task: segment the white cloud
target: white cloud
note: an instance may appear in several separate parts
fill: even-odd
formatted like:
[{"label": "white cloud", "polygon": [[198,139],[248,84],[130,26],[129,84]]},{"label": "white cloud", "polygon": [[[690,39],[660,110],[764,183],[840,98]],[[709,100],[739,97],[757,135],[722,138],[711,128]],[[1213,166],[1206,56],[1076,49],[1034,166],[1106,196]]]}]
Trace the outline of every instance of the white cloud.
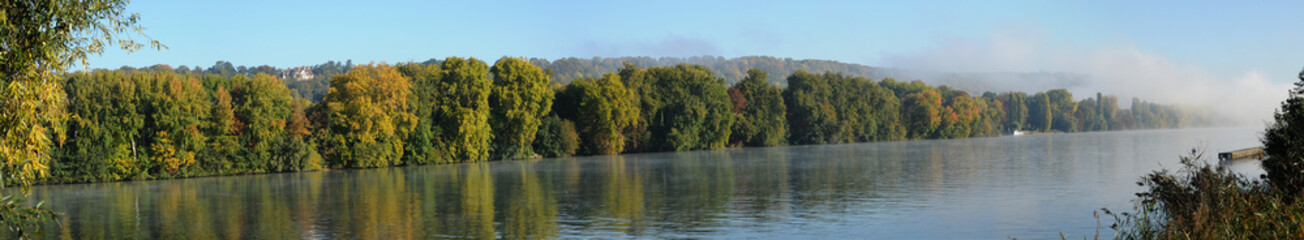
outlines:
[{"label": "white cloud", "polygon": [[907,68],[917,70],[947,72],[1024,72],[1039,71],[1044,57],[1064,55],[1058,52],[1049,52],[1039,35],[1033,32],[1014,29],[1006,29],[988,39],[979,40],[957,37],[947,37],[939,40],[935,47],[904,54],[886,54],[882,56],[881,60],[889,66]]}]

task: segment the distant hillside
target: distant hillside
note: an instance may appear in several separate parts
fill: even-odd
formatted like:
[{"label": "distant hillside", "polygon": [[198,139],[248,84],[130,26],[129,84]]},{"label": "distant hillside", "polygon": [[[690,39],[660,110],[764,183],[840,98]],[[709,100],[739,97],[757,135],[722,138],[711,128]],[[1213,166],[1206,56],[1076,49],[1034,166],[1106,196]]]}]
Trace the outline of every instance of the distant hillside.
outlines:
[{"label": "distant hillside", "polygon": [[932,85],[946,85],[958,89],[976,93],[989,91],[994,92],[1008,92],[1012,91],[1031,92],[1043,91],[1049,89],[1062,88],[1073,89],[1087,85],[1090,79],[1088,75],[1075,73],[1055,72],[1003,72],[981,73],[946,73],[919,71],[895,70],[890,72],[887,76],[899,80],[921,80]]},{"label": "distant hillside", "polygon": [[878,81],[889,77],[901,81],[919,80],[932,85],[945,85],[958,89],[976,93],[988,91],[997,92],[1019,91],[1034,92],[1057,88],[1071,88],[1085,84],[1088,79],[1086,75],[1070,73],[1051,72],[1003,73],[953,73],[918,71],[890,68],[884,68],[827,60],[795,60],[791,58],[779,58],[767,56],[752,56],[733,58],[704,56],[684,58],[664,57],[660,58],[642,57],[623,57],[613,58],[597,57],[585,59],[572,57],[549,61],[545,59],[530,59],[533,63],[545,69],[551,70],[554,81],[564,84],[579,78],[600,78],[602,74],[616,72],[627,62],[642,68],[658,66],[670,66],[682,63],[706,66],[731,85],[745,77],[748,69],[760,69],[769,73],[768,81],[781,86],[787,86],[786,77],[799,70],[815,73],[833,72],[851,76],[865,77]]},{"label": "distant hillside", "polygon": [[769,73],[769,81],[781,85],[786,85],[786,77],[797,70],[803,70],[814,73],[835,72],[853,76],[863,76],[878,80],[886,76],[887,69],[827,60],[795,60],[791,58],[779,58],[767,56],[752,56],[732,58],[704,56],[699,57],[678,58],[670,57],[655,58],[649,57],[620,57],[616,58],[596,57],[587,59],[577,58],[563,58],[550,61],[543,59],[530,59],[533,63],[545,69],[551,70],[553,80],[564,84],[579,78],[599,78],[602,74],[616,72],[627,62],[642,68],[683,64],[701,65],[710,69],[731,85],[741,80],[749,69],[760,69]]},{"label": "distant hillside", "polygon": [[[625,62],[642,68],[688,64],[706,66],[729,85],[739,82],[750,68],[760,69],[769,73],[768,81],[780,86],[787,86],[786,77],[799,70],[815,73],[834,72],[849,76],[865,77],[878,81],[889,77],[904,82],[920,80],[931,85],[943,85],[978,94],[986,91],[999,92],[1019,91],[1034,92],[1057,88],[1072,88],[1086,84],[1088,77],[1081,74],[1050,72],[1010,73],[951,73],[920,71],[877,67],[827,60],[781,58],[766,56],[751,56],[732,58],[703,56],[686,58],[664,57],[659,58],[645,57],[622,57],[564,58],[553,60],[534,58],[529,61],[550,72],[553,81],[563,84],[582,78],[600,78],[602,74],[618,72]],[[352,66],[352,61],[341,62],[331,61],[322,64],[297,68],[312,70],[300,79],[285,79],[284,75],[295,68],[282,69],[264,65],[255,67],[237,66],[225,61],[218,61],[212,66],[207,68],[182,66],[175,69],[166,65],[157,65],[140,69],[174,71],[178,73],[201,72],[229,77],[233,75],[251,76],[260,73],[265,73],[282,78],[291,89],[297,91],[297,96],[317,101],[327,93],[329,80],[333,75],[345,72]],[[424,64],[438,64],[440,59],[431,59]],[[481,59],[490,65],[498,59]]]}]

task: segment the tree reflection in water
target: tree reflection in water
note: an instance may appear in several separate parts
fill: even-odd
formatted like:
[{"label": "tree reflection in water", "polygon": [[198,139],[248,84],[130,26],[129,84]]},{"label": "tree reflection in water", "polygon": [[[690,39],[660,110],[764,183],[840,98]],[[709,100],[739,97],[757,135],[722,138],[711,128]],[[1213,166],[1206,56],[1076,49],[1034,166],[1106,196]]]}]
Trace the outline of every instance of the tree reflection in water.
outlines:
[{"label": "tree reflection in water", "polygon": [[[548,238],[708,238],[722,236],[753,238],[816,235],[834,238],[886,233],[885,237],[919,233],[915,229],[962,225],[971,228],[931,233],[936,238],[1000,235],[981,231],[1031,231],[1053,221],[1057,229],[1091,228],[1095,222],[1071,223],[1059,218],[1043,219],[1048,213],[1073,214],[1074,209],[1096,209],[1102,200],[1066,201],[1057,197],[1069,185],[1111,197],[1107,183],[1131,187],[1132,179],[1102,181],[1103,177],[1132,176],[1124,170],[1144,171],[1152,163],[1115,160],[1160,155],[1164,146],[1187,151],[1188,143],[1164,139],[1197,139],[1201,136],[1225,136],[1225,131],[1201,130],[1021,136],[1017,138],[1003,138],[759,148],[439,165],[149,181],[40,186],[33,187],[32,198],[61,213],[60,224],[47,225],[47,239],[309,239]],[[975,218],[1004,213],[1020,214],[979,223],[994,227],[975,227]],[[1097,154],[1088,146],[1096,146],[1120,153]],[[1123,205],[1131,198],[1129,194],[1116,194]],[[1150,143],[1166,144],[1147,147],[1123,147]],[[814,226],[816,230],[802,230],[800,226]]]}]

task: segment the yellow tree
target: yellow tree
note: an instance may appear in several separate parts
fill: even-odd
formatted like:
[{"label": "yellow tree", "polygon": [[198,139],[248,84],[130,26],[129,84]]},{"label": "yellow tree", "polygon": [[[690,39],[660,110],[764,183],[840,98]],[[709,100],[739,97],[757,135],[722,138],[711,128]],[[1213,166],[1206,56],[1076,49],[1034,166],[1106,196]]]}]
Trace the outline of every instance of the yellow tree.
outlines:
[{"label": "yellow tree", "polygon": [[403,140],[416,121],[416,117],[408,111],[408,96],[410,92],[409,78],[401,74],[394,68],[386,64],[374,65],[369,64],[355,67],[347,73],[334,76],[331,81],[331,88],[325,99],[329,114],[328,127],[333,135],[327,140],[328,148],[334,149],[327,151],[327,159],[333,167],[379,167],[397,165],[403,153]]},{"label": "yellow tree", "polygon": [[[129,31],[141,32],[136,23],[138,15],[123,16],[126,1],[117,0],[99,1],[51,1],[18,0],[0,2],[0,158],[3,162],[4,181],[0,181],[0,186],[18,184],[26,190],[28,182],[45,174],[52,139],[50,133],[62,133],[59,123],[65,118],[63,112],[64,96],[56,76],[76,61],[86,65],[86,55],[102,53],[104,47],[117,43],[130,52],[143,46],[129,39],[118,39],[116,35]],[[151,41],[152,46],[163,48],[157,41]]]},{"label": "yellow tree", "polygon": [[[26,192],[30,180],[45,175],[53,139],[63,131],[59,125],[65,118],[63,113],[64,97],[56,76],[76,61],[85,66],[88,54],[100,54],[105,47],[117,44],[127,51],[134,51],[144,46],[130,38],[120,38],[124,33],[133,32],[140,35],[142,28],[137,25],[138,14],[125,14],[126,0],[8,0],[0,2],[0,164],[1,186],[17,184]],[[16,206],[17,199],[9,196],[0,198],[0,220],[22,238],[28,237],[25,228],[34,228],[35,219],[43,215],[33,211],[18,211],[26,208]],[[157,49],[166,48],[158,42],[151,40],[149,45]]]},{"label": "yellow tree", "polygon": [[490,123],[492,128],[494,149],[499,157],[506,158],[517,158],[526,156],[533,153],[528,148],[533,141],[542,119],[550,111],[553,100],[553,92],[549,86],[549,79],[542,69],[530,63],[523,58],[513,58],[503,57],[489,70],[493,77],[493,86],[489,97]]},{"label": "yellow tree", "polygon": [[187,176],[192,173],[187,167],[194,162],[194,154],[202,149],[207,139],[199,130],[211,109],[211,105],[198,79],[168,72],[152,73],[137,72],[131,76],[142,81],[138,85],[141,95],[139,108],[146,118],[142,134],[142,142],[151,144],[150,149],[173,157],[151,157],[149,164],[150,177],[172,177]]},{"label": "yellow tree", "polygon": [[240,129],[240,136],[242,144],[248,150],[244,156],[245,162],[241,163],[243,169],[260,172],[267,171],[283,171],[286,167],[274,161],[276,153],[272,151],[275,144],[281,142],[286,136],[285,128],[286,122],[293,110],[290,105],[292,101],[289,89],[276,78],[266,74],[259,73],[251,78],[237,75],[231,79],[233,86],[231,92],[233,111],[235,117],[242,125]]},{"label": "yellow tree", "polygon": [[626,136],[621,131],[635,125],[640,113],[636,103],[638,99],[636,94],[625,86],[618,74],[607,74],[601,80],[589,79],[577,80],[568,85],[563,93],[569,98],[575,99],[572,106],[576,111],[574,118],[580,135],[581,145],[580,150],[585,154],[601,154],[605,155],[622,153],[625,149]]},{"label": "yellow tree", "polygon": [[448,159],[454,162],[473,162],[487,160],[492,133],[488,119],[490,114],[489,103],[490,92],[493,84],[488,77],[488,65],[475,58],[464,59],[456,57],[448,57],[441,64],[441,80],[438,84],[440,92],[438,96],[439,100],[432,117],[438,119],[444,146],[439,147],[448,151]]},{"label": "yellow tree", "polygon": [[931,88],[920,92],[908,95],[902,100],[903,119],[906,124],[908,130],[909,138],[914,139],[921,139],[931,137],[941,124],[942,115],[944,114],[940,94]]}]

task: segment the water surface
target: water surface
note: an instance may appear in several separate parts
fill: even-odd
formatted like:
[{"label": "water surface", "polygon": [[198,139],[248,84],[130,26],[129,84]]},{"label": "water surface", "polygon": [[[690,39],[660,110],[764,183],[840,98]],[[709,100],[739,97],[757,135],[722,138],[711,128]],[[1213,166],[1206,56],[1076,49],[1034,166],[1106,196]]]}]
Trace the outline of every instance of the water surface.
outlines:
[{"label": "water surface", "polygon": [[[32,187],[32,196],[63,215],[60,225],[48,228],[52,238],[273,239],[310,238],[381,239],[474,238],[759,238],[1002,239],[1013,236],[1022,239],[1057,238],[1061,232],[1072,238],[1091,237],[1097,230],[1092,211],[1099,208],[1130,209],[1140,175],[1162,167],[1177,168],[1177,157],[1201,146],[1213,162],[1217,152],[1258,145],[1259,129],[1192,129],[1036,135],[965,139],[737,149],[730,150],[640,154],[394,168],[200,178],[193,179],[44,186]],[[1255,176],[1262,172],[1253,161],[1231,164],[1236,171]],[[1103,227],[1106,238],[1113,233]]]}]

